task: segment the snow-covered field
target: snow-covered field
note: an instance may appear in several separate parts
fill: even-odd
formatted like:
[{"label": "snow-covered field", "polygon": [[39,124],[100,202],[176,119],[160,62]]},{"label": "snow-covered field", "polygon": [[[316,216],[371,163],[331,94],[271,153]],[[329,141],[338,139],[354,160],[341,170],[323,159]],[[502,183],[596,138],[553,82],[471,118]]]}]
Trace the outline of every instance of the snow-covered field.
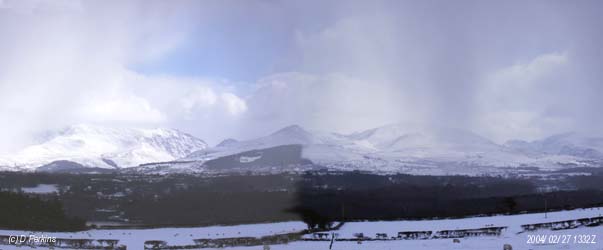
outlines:
[{"label": "snow-covered field", "polygon": [[[376,233],[388,233],[388,235],[395,235],[400,231],[420,231],[429,230],[433,231],[480,228],[490,226],[498,227],[507,226],[509,231],[515,233],[521,231],[520,225],[570,220],[584,218],[603,216],[603,208],[595,208],[591,209],[578,209],[569,211],[549,212],[545,217],[544,213],[539,213],[515,215],[487,217],[476,217],[461,219],[428,220],[412,221],[391,221],[369,222],[354,222],[346,223],[341,229],[337,231],[341,237],[348,238],[352,238],[354,233],[362,232],[366,235],[374,237]],[[603,232],[603,228],[599,228]]]},{"label": "snow-covered field", "polygon": [[[361,244],[351,241],[335,241],[332,247],[333,250],[445,250],[456,249],[479,250],[503,250],[504,244],[510,244],[514,250],[529,250],[527,249],[540,250],[569,249],[586,250],[599,250],[603,249],[603,244],[600,239],[594,244],[558,244],[536,245],[526,243],[527,238],[526,233],[517,235],[514,233],[508,233],[499,237],[481,237],[460,239],[460,243],[453,243],[453,239],[413,240],[375,241],[366,241]],[[330,242],[307,242],[294,242],[287,245],[271,246],[271,250],[328,250]],[[538,232],[533,234],[569,234],[573,235],[586,234],[592,235],[597,233],[598,237],[603,237],[603,229],[599,228],[577,229],[562,231],[556,231]],[[261,250],[261,247],[242,247],[238,248],[231,248],[229,249],[248,250]]]},{"label": "snow-covered field", "polygon": [[[193,239],[206,238],[252,237],[258,237],[277,234],[296,232],[305,229],[306,225],[302,222],[283,222],[281,223],[257,224],[230,226],[197,227],[195,228],[169,228],[147,229],[92,230],[73,233],[38,232],[6,230],[0,230],[0,235],[41,235],[60,238],[73,239],[116,239],[120,240],[119,244],[126,245],[129,249],[142,249],[146,240],[161,240],[166,241],[171,245],[189,245],[193,244]],[[9,249],[10,246],[0,245],[0,250]],[[39,250],[44,248],[35,248]]]},{"label": "snow-covered field", "polygon": [[[391,221],[369,222],[356,222],[346,223],[341,229],[334,232],[339,234],[339,238],[353,238],[355,233],[362,233],[366,236],[375,237],[375,233],[387,233],[389,237],[397,235],[399,231],[443,230],[479,228],[489,226],[508,226],[507,230],[499,237],[484,237],[462,238],[459,243],[454,243],[452,239],[408,240],[373,241],[365,241],[360,244],[354,241],[335,241],[332,247],[333,250],[364,250],[388,250],[407,249],[412,250],[416,249],[435,250],[463,249],[478,250],[502,250],[505,244],[510,244],[515,250],[532,249],[539,249],[543,250],[560,249],[599,250],[603,249],[603,226],[593,227],[584,227],[567,230],[552,231],[546,230],[518,233],[522,231],[521,225],[526,224],[561,221],[565,220],[603,216],[603,208],[594,208],[592,209],[582,209],[547,213],[546,219],[544,213],[487,217],[479,217],[460,219],[428,220],[418,221]],[[568,235],[572,236],[587,235],[596,235],[595,244],[583,244],[573,243],[573,238],[567,244],[528,244],[528,235]],[[296,250],[329,249],[330,241],[300,241],[285,245],[271,246],[270,250]],[[247,250],[263,248],[259,247],[239,247],[234,249]]]},{"label": "snow-covered field", "polygon": [[[336,232],[340,238],[353,238],[355,233],[361,233],[369,237],[375,237],[375,233],[387,233],[389,237],[397,235],[398,231],[446,230],[480,228],[488,226],[505,226],[509,228],[499,237],[477,237],[460,239],[460,243],[453,243],[453,239],[407,240],[373,241],[364,241],[361,245],[354,241],[335,241],[332,249],[376,250],[403,249],[502,249],[504,244],[511,244],[514,249],[603,249],[603,226],[593,227],[581,227],[569,230],[550,231],[546,230],[519,233],[523,224],[541,223],[602,216],[603,208],[591,208],[547,213],[546,219],[544,213],[455,219],[411,221],[348,222]],[[256,237],[300,231],[305,228],[305,224],[301,222],[283,222],[279,223],[188,228],[133,229],[123,230],[92,230],[74,233],[61,233],[0,230],[0,235],[25,235],[34,234],[62,238],[85,239],[117,239],[129,249],[142,249],[144,241],[151,240],[164,240],[170,245],[193,245],[193,239],[206,238]],[[596,235],[595,244],[580,244],[571,242],[566,244],[527,244],[528,235]],[[300,241],[282,245],[272,245],[270,250],[317,249],[329,249],[330,242]],[[240,247],[231,249],[263,249],[262,245],[252,247]],[[0,245],[0,249],[25,249],[4,245]]]},{"label": "snow-covered field", "polygon": [[37,186],[33,187],[23,187],[22,186],[21,191],[27,193],[39,194],[43,194],[58,193],[59,190],[57,185],[53,184],[38,184]]}]

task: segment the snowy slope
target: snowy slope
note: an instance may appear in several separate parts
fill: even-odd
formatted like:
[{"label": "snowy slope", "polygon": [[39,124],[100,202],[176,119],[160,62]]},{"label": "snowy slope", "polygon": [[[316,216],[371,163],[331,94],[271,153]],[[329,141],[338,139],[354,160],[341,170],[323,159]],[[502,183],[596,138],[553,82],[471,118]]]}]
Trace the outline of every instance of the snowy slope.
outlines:
[{"label": "snowy slope", "polygon": [[351,136],[371,144],[380,150],[372,156],[383,159],[389,162],[394,161],[409,163],[432,164],[439,165],[443,163],[460,165],[494,167],[515,167],[527,165],[543,168],[554,168],[558,162],[575,162],[575,158],[562,156],[554,154],[531,154],[515,148],[497,144],[472,132],[459,129],[445,128],[406,128],[400,125],[391,125],[352,135]]},{"label": "snowy slope", "polygon": [[400,124],[394,124],[372,129],[362,132],[353,134],[348,137],[361,141],[365,141],[376,148],[384,150],[390,150],[404,148],[458,148],[459,150],[496,148],[498,145],[482,137],[471,132],[458,129],[434,127],[421,127],[417,128]]},{"label": "snowy slope", "polygon": [[29,146],[14,154],[0,157],[3,162],[8,162],[12,166],[22,169],[32,169],[55,161],[66,160],[78,163],[87,167],[114,168],[130,167],[149,162],[168,161],[183,157],[196,150],[207,148],[206,142],[187,134],[173,129],[148,129],[112,128],[88,125],[75,125],[49,134],[47,139],[38,144]]},{"label": "snowy slope", "polygon": [[369,130],[356,134],[349,136],[378,149],[378,152],[374,155],[384,158],[413,159],[425,159],[447,161],[465,161],[471,158],[471,156],[480,154],[485,155],[490,155],[504,151],[502,147],[484,138],[470,132],[458,129],[444,128],[418,128],[406,127],[399,124],[395,124]]},{"label": "snowy slope", "polygon": [[[208,238],[233,237],[260,237],[275,234],[296,232],[305,229],[306,225],[302,222],[294,222],[286,222],[262,224],[256,224],[229,226],[191,227],[187,228],[167,228],[145,229],[109,229],[91,230],[71,233],[63,232],[37,232],[10,230],[4,230],[0,229],[0,235],[19,235],[23,234],[28,235],[32,234],[39,235],[43,235],[60,238],[72,239],[118,239],[120,244],[126,245],[128,250],[133,249],[143,249],[145,240],[163,240],[174,245],[188,245],[193,244],[193,239]],[[0,245],[0,249],[12,249],[7,245]],[[16,249],[30,249],[24,247]],[[40,247],[36,249],[47,249]]]},{"label": "snowy slope", "polygon": [[577,133],[565,133],[563,134],[555,135],[544,139],[531,142],[516,140],[510,141],[506,143],[507,146],[532,154],[549,154],[571,156],[588,159],[603,159],[603,138],[597,137],[591,137]]},{"label": "snowy slope", "polygon": [[[333,244],[332,249],[384,250],[399,249],[428,249],[432,250],[465,249],[475,250],[490,249],[496,250],[503,249],[503,244],[511,244],[514,249],[537,249],[541,250],[558,249],[602,249],[603,242],[601,238],[602,226],[592,227],[581,227],[573,229],[556,231],[546,230],[541,230],[533,232],[522,232],[521,225],[526,224],[580,219],[602,216],[603,208],[590,208],[553,212],[549,212],[546,216],[542,213],[499,216],[476,217],[457,219],[397,221],[348,222],[338,230],[333,232],[338,234],[340,238],[353,238],[355,233],[362,233],[366,236],[373,237],[378,233],[385,233],[389,236],[396,236],[399,231],[418,231],[427,230],[431,231],[476,228],[491,226],[509,227],[499,236],[487,236],[464,238],[460,239],[460,243],[454,243],[452,239],[402,240],[378,241],[364,241],[361,245],[354,241],[338,241]],[[129,249],[142,249],[145,241],[150,240],[159,240],[166,241],[168,245],[177,246],[193,245],[193,239],[206,238],[256,237],[278,234],[296,232],[306,228],[305,224],[301,222],[283,222],[277,223],[186,228],[126,229],[102,230],[91,230],[73,233],[51,232],[35,232],[12,230],[0,230],[0,235],[13,235],[30,234],[51,236],[59,238],[88,239],[117,239]],[[527,244],[528,235],[593,235],[597,235],[594,244],[561,243],[553,244]],[[329,249],[329,241],[296,241],[288,244],[272,245],[270,249],[294,250]],[[262,245],[250,247],[236,247],[228,249],[241,249],[250,250],[263,249]],[[305,238],[311,238],[313,235],[306,235]],[[0,245],[0,249],[9,245]]]},{"label": "snowy slope", "polygon": [[286,127],[269,135],[255,139],[246,141],[237,141],[233,139],[228,139],[222,142],[215,147],[204,149],[194,152],[185,158],[185,160],[202,160],[204,161],[252,150],[269,148],[283,145],[302,144],[308,144],[317,142],[317,138],[314,138],[313,135],[298,126],[293,125],[293,126]]},{"label": "snowy slope", "polygon": [[253,150],[270,148],[285,145],[294,145],[294,144],[307,146],[316,145],[326,145],[341,146],[349,143],[346,137],[331,133],[314,132],[308,131],[297,125],[292,125],[279,130],[269,135],[255,139],[244,141],[238,141],[231,139],[226,140],[214,147],[201,150],[194,152],[182,160],[210,160],[225,156]]},{"label": "snowy slope", "polygon": [[204,149],[193,153],[182,160],[203,162],[248,151],[269,148],[283,145],[298,144],[303,146],[302,157],[320,165],[342,170],[363,170],[372,171],[403,172],[415,174],[440,174],[453,173],[462,174],[501,173],[496,169],[522,167],[537,167],[544,170],[556,170],[566,165],[595,166],[603,159],[598,153],[603,146],[603,140],[572,135],[554,137],[531,143],[518,141],[500,145],[469,131],[443,127],[424,127],[401,124],[393,124],[346,135],[333,133],[310,131],[296,125],[286,127],[267,136],[245,141],[226,140],[215,147]]},{"label": "snowy slope", "polygon": [[[48,135],[46,140],[12,155],[0,157],[0,169],[25,170],[60,160],[66,160],[89,167],[114,168],[132,167],[144,164],[140,171],[168,173],[173,171],[185,173],[197,173],[206,170],[206,162],[247,152],[267,149],[287,145],[302,145],[300,157],[317,165],[340,170],[360,170],[380,172],[400,172],[412,174],[503,174],[510,169],[521,167],[536,167],[542,170],[555,170],[573,166],[584,166],[597,167],[603,165],[603,138],[590,137],[573,133],[563,134],[532,142],[514,140],[500,145],[469,131],[443,127],[427,127],[393,124],[346,135],[342,134],[308,130],[296,125],[288,126],[266,136],[250,140],[239,141],[232,139],[225,140],[214,147],[207,147],[203,141],[176,130],[160,129],[121,129],[84,125],[78,125]],[[258,161],[247,161],[255,155],[244,154],[242,164],[254,165]]]}]

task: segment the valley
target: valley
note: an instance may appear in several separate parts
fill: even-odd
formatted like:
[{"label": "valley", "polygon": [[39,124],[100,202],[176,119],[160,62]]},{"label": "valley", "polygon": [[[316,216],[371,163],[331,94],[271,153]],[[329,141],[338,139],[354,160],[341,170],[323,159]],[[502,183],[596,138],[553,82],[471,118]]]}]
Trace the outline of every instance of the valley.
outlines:
[{"label": "valley", "polygon": [[73,174],[25,173],[4,172],[0,174],[0,188],[2,192],[17,193],[46,200],[59,202],[68,216],[85,220],[89,228],[110,228],[223,225],[288,221],[292,220],[335,221],[420,219],[482,215],[543,211],[545,207],[549,210],[597,206],[603,203],[603,174],[595,169],[580,169],[581,174],[534,175],[498,177],[383,175],[359,172],[308,171],[271,174],[223,174],[207,175]]}]

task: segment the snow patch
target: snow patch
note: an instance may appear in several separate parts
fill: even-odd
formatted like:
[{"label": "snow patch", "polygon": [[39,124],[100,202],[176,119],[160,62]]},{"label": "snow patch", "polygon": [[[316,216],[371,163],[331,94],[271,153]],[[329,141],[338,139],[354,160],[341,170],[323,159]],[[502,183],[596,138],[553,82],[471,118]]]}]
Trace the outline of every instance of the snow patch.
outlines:
[{"label": "snow patch", "polygon": [[58,193],[59,190],[57,185],[55,184],[38,184],[37,186],[33,187],[21,187],[21,191],[25,193],[40,194],[47,194]]}]

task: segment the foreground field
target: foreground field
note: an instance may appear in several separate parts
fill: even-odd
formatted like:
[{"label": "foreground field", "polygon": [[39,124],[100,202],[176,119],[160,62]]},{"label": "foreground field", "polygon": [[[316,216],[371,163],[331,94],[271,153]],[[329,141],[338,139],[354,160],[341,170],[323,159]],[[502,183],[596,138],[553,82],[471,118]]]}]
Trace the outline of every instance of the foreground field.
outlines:
[{"label": "foreground field", "polygon": [[[458,219],[407,221],[353,222],[349,222],[337,230],[328,233],[336,233],[339,239],[348,239],[355,238],[359,232],[367,238],[360,243],[356,241],[333,241],[332,249],[368,249],[372,250],[411,249],[502,249],[504,244],[510,244],[516,249],[603,249],[603,226],[587,227],[581,227],[565,230],[551,230],[523,231],[521,225],[572,220],[599,217],[603,215],[603,208],[595,208],[553,212],[545,214],[541,213],[502,216],[477,217]],[[153,240],[164,241],[170,246],[189,246],[194,245],[193,239],[212,239],[242,237],[258,237],[279,234],[296,232],[305,229],[305,224],[301,222],[284,222],[278,223],[187,228],[169,228],[147,229],[93,230],[71,233],[35,232],[7,230],[0,230],[0,235],[43,235],[60,238],[73,239],[116,239],[128,249],[142,249],[145,241]],[[451,238],[443,239],[411,240],[394,240],[390,238],[386,240],[374,240],[377,233],[386,234],[391,237],[402,231],[421,231],[426,230],[433,231],[480,228],[493,226],[500,227],[507,227],[500,236],[468,237],[459,239],[457,244]],[[298,249],[302,250],[311,249],[329,249],[331,241],[309,241],[315,238],[311,233],[302,237],[306,240],[292,242],[288,244],[274,245],[270,246],[270,250],[281,249]],[[572,240],[567,243],[555,243],[535,244],[528,243],[529,238],[538,235],[566,235],[577,236],[584,235],[595,236],[587,243],[579,243]],[[249,247],[228,247],[228,249],[264,249],[262,245]],[[0,245],[0,249],[27,249],[27,247],[18,247],[11,245]],[[39,247],[35,249],[46,249]]]}]

